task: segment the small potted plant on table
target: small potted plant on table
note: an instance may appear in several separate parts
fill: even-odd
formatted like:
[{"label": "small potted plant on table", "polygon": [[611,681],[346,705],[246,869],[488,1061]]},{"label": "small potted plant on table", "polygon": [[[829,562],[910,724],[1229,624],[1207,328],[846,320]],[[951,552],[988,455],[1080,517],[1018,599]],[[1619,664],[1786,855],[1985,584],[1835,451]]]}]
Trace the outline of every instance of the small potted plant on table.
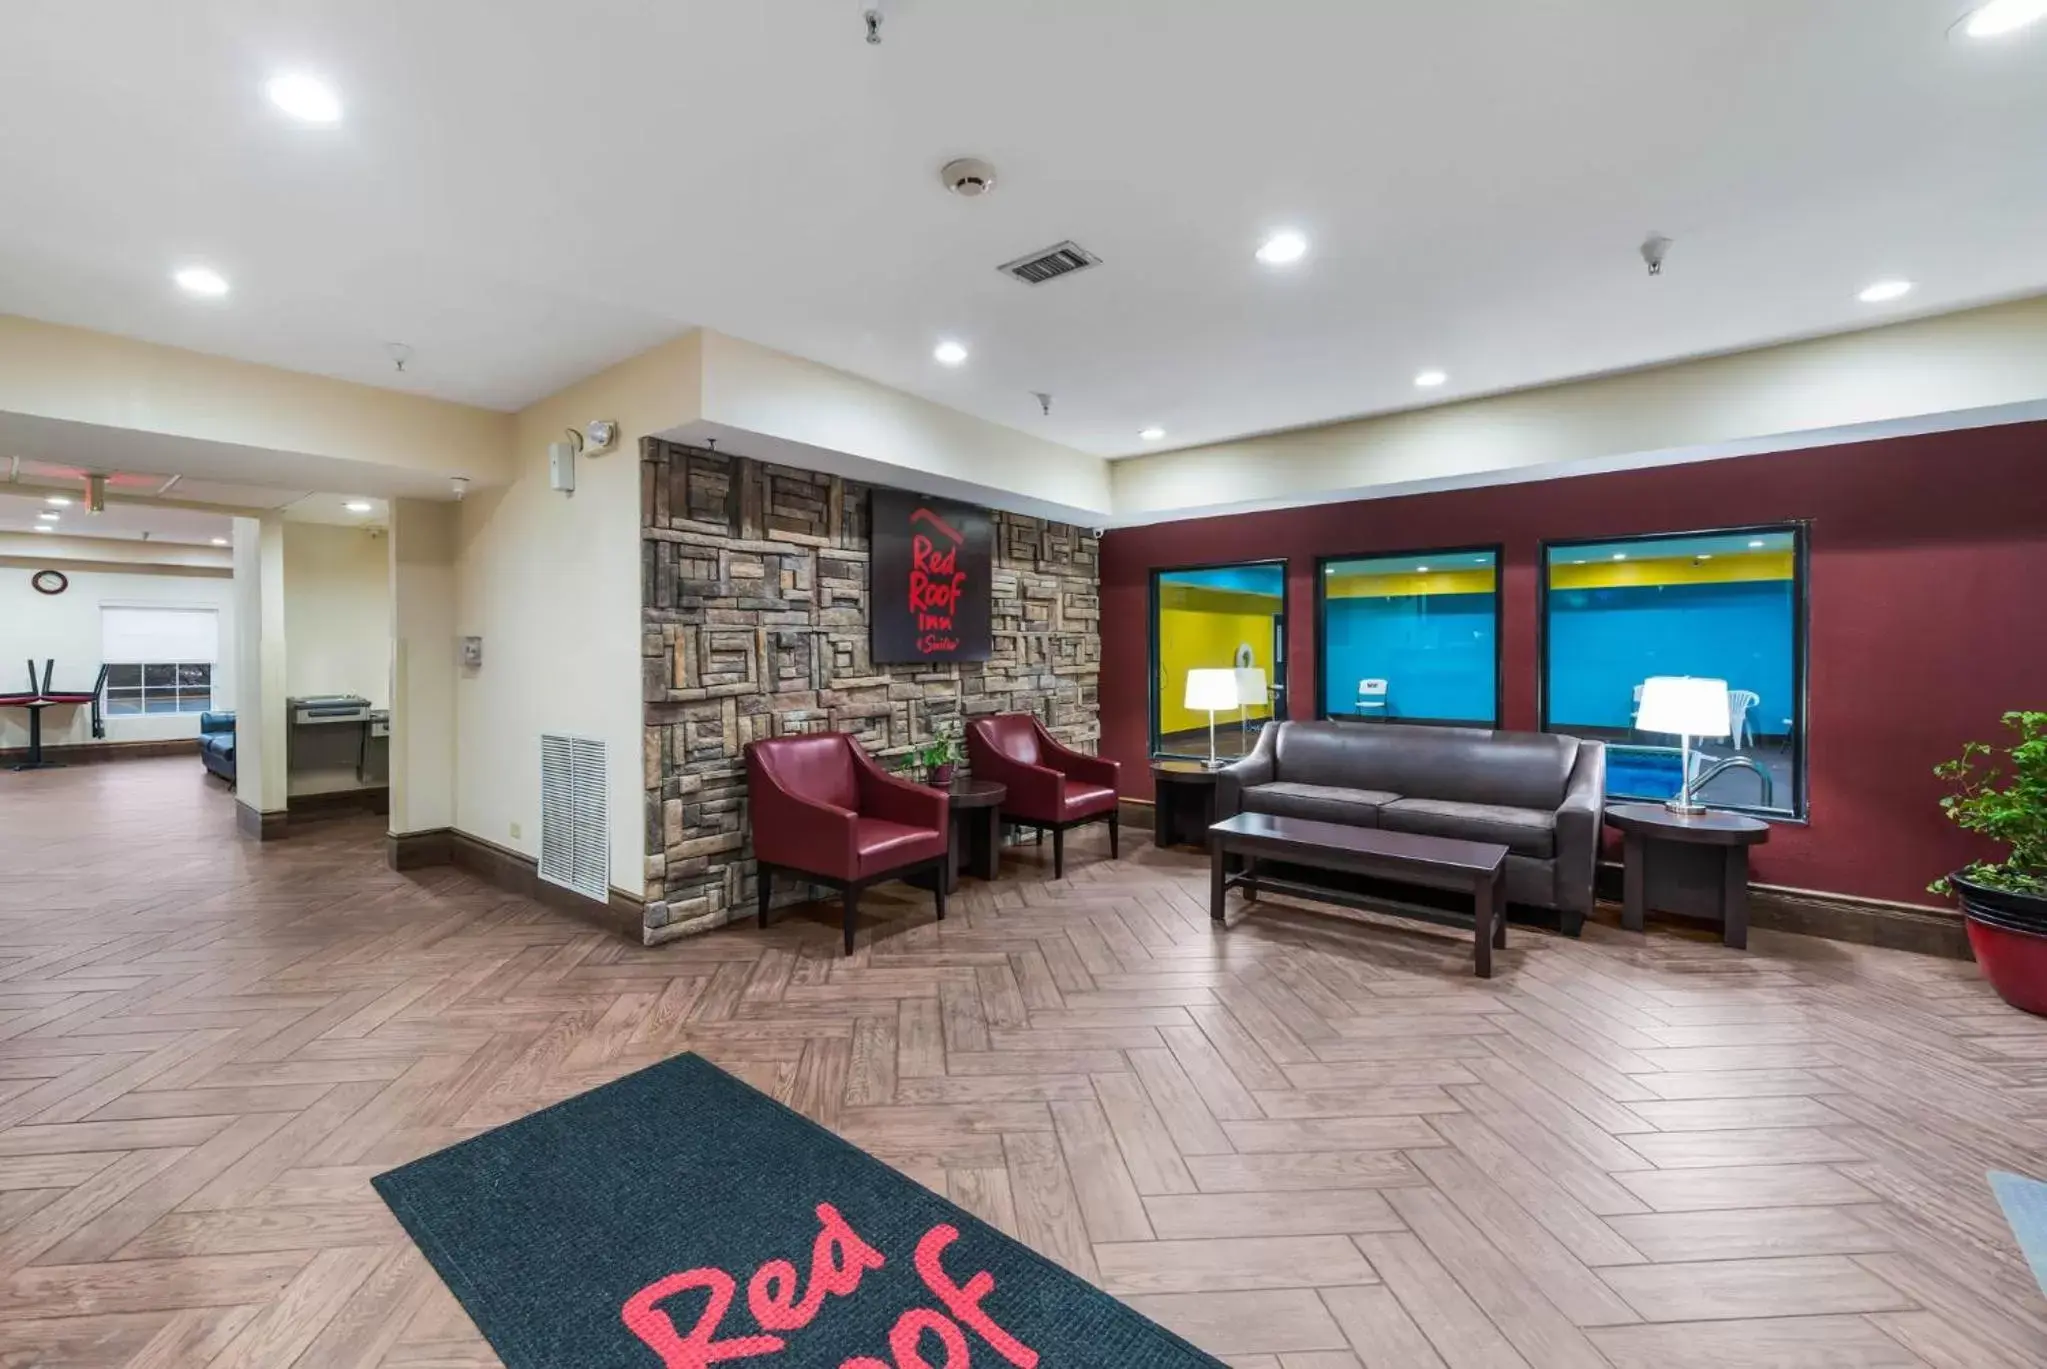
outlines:
[{"label": "small potted plant on table", "polygon": [[931,737],[912,752],[913,762],[923,770],[926,784],[938,788],[948,788],[953,782],[957,765],[963,758],[963,746],[958,729],[941,724],[935,728]]},{"label": "small potted plant on table", "polygon": [[1940,803],[1952,822],[1979,833],[2008,848],[2004,861],[1978,861],[1932,884],[1931,891],[1958,896],[1973,951],[1987,979],[2006,1002],[2025,1011],[2047,1017],[2047,711],[2013,711],[2001,719],[2015,739],[2003,748],[1980,742],[1966,743],[1960,756],[1936,767],[1935,773],[1955,787]]}]

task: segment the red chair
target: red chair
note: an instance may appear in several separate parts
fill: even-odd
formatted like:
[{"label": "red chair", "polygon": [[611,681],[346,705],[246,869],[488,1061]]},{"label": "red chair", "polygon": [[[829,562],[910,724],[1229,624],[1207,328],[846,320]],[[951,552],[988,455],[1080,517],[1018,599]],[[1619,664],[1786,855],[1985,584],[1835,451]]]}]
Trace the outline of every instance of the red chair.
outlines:
[{"label": "red chair", "polygon": [[845,952],[853,953],[859,895],[868,885],[932,870],[938,919],[945,918],[945,877],[949,846],[949,801],[944,792],[889,776],[848,734],[824,733],[753,742],[745,748],[753,845],[758,868],[759,926],[767,927],[773,872],[784,870],[843,891]]},{"label": "red chair", "polygon": [[1074,751],[1055,740],[1033,714],[1021,713],[984,717],[971,722],[966,736],[971,772],[976,778],[1002,783],[1009,790],[1000,810],[1004,821],[1053,833],[1055,878],[1063,878],[1063,834],[1067,829],[1095,821],[1107,821],[1112,859],[1118,855],[1118,763]]}]

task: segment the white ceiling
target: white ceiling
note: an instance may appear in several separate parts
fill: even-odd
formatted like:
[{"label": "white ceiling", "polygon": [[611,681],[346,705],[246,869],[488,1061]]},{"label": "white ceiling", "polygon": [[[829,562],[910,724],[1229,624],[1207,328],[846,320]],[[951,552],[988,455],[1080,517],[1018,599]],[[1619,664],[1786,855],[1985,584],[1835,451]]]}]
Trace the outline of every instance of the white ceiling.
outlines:
[{"label": "white ceiling", "polygon": [[[104,0],[96,5],[10,5],[0,57],[0,309],[496,407],[513,407],[698,323],[819,360],[1090,452],[1129,455],[1153,422],[1182,445],[1848,328],[2047,288],[2047,24],[1996,43],[1947,38],[1967,0],[1726,0],[1687,5],[1621,0],[1297,0],[1189,5],[1175,0],[888,0],[884,44],[866,46],[853,0],[552,3],[547,0]],[[264,101],[265,78],[298,67],[330,76],[348,107],[338,128],[294,126]],[[996,264],[1068,237],[1104,259],[1091,273],[1029,289],[996,274]],[[968,203],[938,188],[936,166],[963,153],[991,158],[1002,178],[993,197]],[[1251,259],[1263,234],[1283,225],[1309,235],[1309,258],[1283,273]],[[216,266],[235,287],[218,303],[182,297],[168,274],[193,261]],[[1634,247],[1653,228],[1676,239],[1664,278],[1647,279]],[[1919,287],[1894,305],[1858,303],[1861,286],[1897,274]],[[974,353],[956,372],[930,360],[939,336],[959,337]],[[402,377],[381,349],[392,339],[416,349]],[[1411,387],[1424,366],[1451,373],[1440,390]],[[1056,395],[1047,420],[1029,391]]]},{"label": "white ceiling", "polygon": [[110,501],[101,514],[87,514],[82,501],[63,508],[50,508],[40,494],[0,486],[0,533],[26,533],[43,521],[38,515],[48,512],[59,515],[50,525],[52,540],[70,536],[208,546],[216,538],[227,539],[231,534],[231,519],[226,515],[183,508]]}]

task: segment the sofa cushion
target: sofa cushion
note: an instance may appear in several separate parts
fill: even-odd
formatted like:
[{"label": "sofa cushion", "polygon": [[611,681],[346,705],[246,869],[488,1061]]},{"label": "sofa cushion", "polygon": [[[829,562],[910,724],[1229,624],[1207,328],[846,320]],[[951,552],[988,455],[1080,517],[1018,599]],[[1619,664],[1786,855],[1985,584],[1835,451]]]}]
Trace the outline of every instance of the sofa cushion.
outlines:
[{"label": "sofa cushion", "polygon": [[1380,825],[1377,816],[1381,806],[1397,800],[1400,796],[1386,791],[1283,781],[1249,787],[1243,792],[1242,805],[1244,811],[1367,827]]},{"label": "sofa cushion", "polygon": [[1351,785],[1425,798],[1526,808],[1555,808],[1561,804],[1577,755],[1579,740],[1563,735],[1392,723],[1321,723],[1283,723],[1274,748],[1275,780],[1314,784]]},{"label": "sofa cushion", "polygon": [[1554,855],[1554,811],[1420,798],[1401,798],[1379,809],[1378,825],[1387,830],[1502,844],[1518,855],[1547,859]]}]

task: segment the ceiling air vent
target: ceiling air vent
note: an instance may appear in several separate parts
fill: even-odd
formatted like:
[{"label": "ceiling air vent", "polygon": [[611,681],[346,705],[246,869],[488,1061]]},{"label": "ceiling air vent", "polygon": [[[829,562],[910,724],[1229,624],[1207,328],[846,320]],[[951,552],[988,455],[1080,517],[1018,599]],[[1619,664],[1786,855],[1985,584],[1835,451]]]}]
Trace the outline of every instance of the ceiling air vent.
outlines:
[{"label": "ceiling air vent", "polygon": [[601,903],[609,900],[608,866],[609,844],[606,780],[607,750],[603,740],[543,733],[539,876]]},{"label": "ceiling air vent", "polygon": [[1035,285],[1098,265],[1100,260],[1071,241],[1067,241],[1002,265],[1000,271],[1028,284]]}]

